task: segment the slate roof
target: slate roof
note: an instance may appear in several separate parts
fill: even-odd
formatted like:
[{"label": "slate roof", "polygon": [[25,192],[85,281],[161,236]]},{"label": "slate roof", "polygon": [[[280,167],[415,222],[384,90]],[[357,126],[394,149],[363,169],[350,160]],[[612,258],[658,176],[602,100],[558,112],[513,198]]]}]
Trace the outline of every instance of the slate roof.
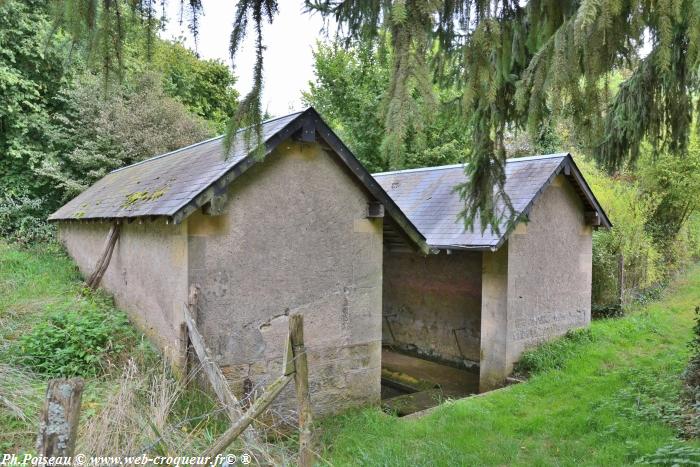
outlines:
[{"label": "slate roof", "polygon": [[[375,178],[423,235],[431,248],[473,249],[477,250],[498,249],[508,236],[507,219],[503,221],[498,235],[488,228],[482,235],[477,218],[474,231],[466,230],[458,216],[465,205],[453,188],[466,180],[463,164],[415,169],[373,174]],[[590,190],[570,155],[566,153],[510,159],[506,163],[506,191],[518,216],[526,215],[538,197],[558,174],[565,173],[589,210],[597,212],[603,227],[611,227],[610,221]]]},{"label": "slate roof", "polygon": [[[235,140],[228,159],[224,158],[223,136],[198,143],[115,170],[108,174],[50,216],[48,220],[130,218],[148,216],[172,216],[195,196],[214,182],[248,155],[244,138],[240,137]],[[267,121],[263,125],[263,139],[266,141],[301,114],[300,112]]]},{"label": "slate roof", "polygon": [[[51,221],[130,220],[136,218],[166,218],[169,222],[178,223],[220,194],[225,193],[228,185],[258,161],[251,155],[242,133],[234,138],[229,158],[224,157],[223,137],[218,137],[176,150],[111,172],[50,216]],[[431,248],[476,249],[497,249],[509,235],[505,221],[498,236],[489,229],[482,234],[479,228],[465,231],[457,216],[463,208],[463,202],[453,188],[465,180],[464,164],[389,172],[370,175],[320,117],[312,107],[304,111],[265,121],[262,128],[266,155],[279,144],[292,136],[313,141],[317,135],[325,141],[372,196],[384,205],[387,212],[416,247],[424,252]],[[507,160],[506,169],[506,190],[518,216],[527,214],[537,198],[558,174],[565,173],[590,211],[597,213],[603,227],[610,227],[610,222],[589,188],[570,155],[563,153]]]},{"label": "slate roof", "polygon": [[[137,218],[164,218],[169,222],[178,223],[214,198],[226,192],[227,186],[259,160],[251,155],[241,130],[234,139],[229,157],[224,157],[223,137],[218,137],[176,150],[111,172],[51,215],[48,220],[57,221],[125,221]],[[325,141],[354,176],[375,199],[384,205],[386,211],[419,250],[428,252],[425,239],[381,187],[326,124],[312,107],[302,111],[263,122],[262,129],[266,155],[286,139],[293,137],[306,141],[315,141],[317,136]]]}]

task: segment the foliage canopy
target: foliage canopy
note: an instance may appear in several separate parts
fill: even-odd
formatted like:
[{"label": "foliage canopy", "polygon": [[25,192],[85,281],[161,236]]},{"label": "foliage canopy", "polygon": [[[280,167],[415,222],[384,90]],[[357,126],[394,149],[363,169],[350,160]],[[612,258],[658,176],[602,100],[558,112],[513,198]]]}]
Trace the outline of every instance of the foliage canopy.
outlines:
[{"label": "foliage canopy", "polygon": [[[502,215],[509,215],[509,202],[504,192],[505,134],[525,128],[533,136],[547,128],[549,119],[561,114],[572,118],[576,131],[585,136],[589,152],[611,171],[637,159],[642,142],[649,141],[657,148],[682,153],[687,146],[694,108],[691,96],[698,86],[698,44],[700,37],[699,4],[690,0],[471,0],[305,0],[307,9],[335,20],[338,35],[346,44],[387,42],[392,52],[390,75],[382,106],[385,134],[380,148],[389,166],[395,166],[406,138],[422,130],[432,117],[436,101],[433,92],[433,82],[458,89],[463,117],[471,129],[467,183],[459,188],[465,200],[464,222],[468,228],[479,216],[482,229],[495,224]],[[249,123],[260,129],[263,58],[263,23],[272,22],[278,10],[278,0],[240,0],[237,6],[230,43],[232,58],[240,48],[249,26],[253,27],[257,60],[254,67],[254,86],[232,117],[229,132]],[[63,0],[63,18],[76,38],[88,33],[101,33],[104,69],[120,59],[123,39],[120,4],[111,0]],[[201,0],[180,0],[181,8],[190,10],[190,27],[196,37],[199,18],[203,10]],[[155,0],[131,0],[129,5],[152,25],[155,14]],[[607,83],[612,71],[621,68],[633,70],[613,97]],[[641,53],[645,43],[651,47],[648,54]]]}]

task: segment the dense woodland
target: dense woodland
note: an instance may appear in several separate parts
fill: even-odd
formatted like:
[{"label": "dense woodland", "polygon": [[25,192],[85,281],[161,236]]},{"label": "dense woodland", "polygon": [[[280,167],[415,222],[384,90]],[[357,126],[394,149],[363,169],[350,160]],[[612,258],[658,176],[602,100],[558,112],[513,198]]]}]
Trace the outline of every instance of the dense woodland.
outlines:
[{"label": "dense woodland", "polygon": [[107,75],[103,64],[94,61],[83,44],[72,41],[56,23],[51,3],[46,1],[13,1],[0,4],[0,141],[0,190],[2,194],[0,232],[24,242],[47,239],[52,235],[44,220],[48,214],[111,170],[222,133],[228,115],[237,109],[237,94],[234,88],[235,77],[224,63],[197,59],[195,53],[176,43],[154,40],[148,55],[139,52],[148,38],[142,33],[141,18],[132,15],[125,23],[127,42],[118,75]]}]

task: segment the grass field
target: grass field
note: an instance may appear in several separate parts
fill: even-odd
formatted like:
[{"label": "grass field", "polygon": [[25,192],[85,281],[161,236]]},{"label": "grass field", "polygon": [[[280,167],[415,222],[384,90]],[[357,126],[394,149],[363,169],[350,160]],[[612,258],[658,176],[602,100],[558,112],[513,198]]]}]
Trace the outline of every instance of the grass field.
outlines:
[{"label": "grass field", "polygon": [[[664,446],[696,448],[694,443],[678,441],[680,375],[686,363],[695,305],[700,305],[700,266],[689,270],[666,291],[662,300],[634,309],[625,318],[595,321],[589,331],[542,347],[528,357],[538,370],[528,382],[471,399],[447,403],[423,418],[415,420],[397,419],[370,408],[320,422],[321,449],[325,460],[334,465],[628,465]],[[37,414],[47,378],[18,365],[8,350],[19,338],[41,324],[52,310],[70,308],[120,314],[105,297],[82,294],[80,278],[73,263],[56,246],[21,250],[0,242],[0,392],[22,407],[27,418],[21,421],[0,404],[0,452],[32,452]],[[199,393],[179,395],[161,425],[171,433],[160,449],[177,455],[186,434],[190,446],[207,446],[225,427],[220,417],[196,418],[197,414],[213,410],[212,402]],[[100,376],[89,379],[83,403],[83,422],[101,427],[99,417],[120,389],[126,394],[132,390],[119,383],[121,371],[117,364]],[[138,358],[150,354],[150,360],[139,363],[156,367],[144,369],[143,381],[152,381],[162,363],[137,332],[133,334],[126,357]],[[152,441],[156,435],[134,424],[140,443]],[[147,385],[136,388],[148,403],[152,389]],[[150,406],[136,404],[133,409],[149,416]],[[89,425],[83,426],[83,440],[89,440]],[[181,422],[193,417],[192,423]]]},{"label": "grass field", "polygon": [[[325,458],[333,464],[390,465],[596,465],[614,466],[629,464],[665,446],[682,447],[674,427],[680,416],[677,402],[680,389],[679,377],[687,361],[695,306],[700,305],[700,267],[694,267],[673,284],[661,300],[633,310],[625,318],[595,321],[584,338],[568,339],[537,351],[533,356],[543,369],[526,383],[474,398],[447,403],[423,418],[412,420],[397,419],[374,410],[356,412],[327,422],[324,427]],[[694,449],[693,443],[683,443]]]}]

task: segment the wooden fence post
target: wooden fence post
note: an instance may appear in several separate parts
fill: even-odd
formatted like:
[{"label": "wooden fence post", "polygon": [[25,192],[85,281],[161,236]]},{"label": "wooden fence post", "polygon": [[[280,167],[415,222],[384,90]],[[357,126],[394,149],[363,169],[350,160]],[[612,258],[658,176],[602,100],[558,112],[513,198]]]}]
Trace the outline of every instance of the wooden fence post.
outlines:
[{"label": "wooden fence post", "polygon": [[300,434],[299,437],[299,466],[304,467],[308,467],[313,465],[315,458],[312,448],[313,441],[311,428],[312,424],[312,413],[310,399],[308,377],[308,365],[306,352],[304,343],[303,322],[303,315],[299,314],[293,314],[289,316],[289,332],[294,359],[295,374],[294,372],[295,383],[298,405],[298,413]]},{"label": "wooden fence post", "polygon": [[295,382],[298,402],[300,434],[299,465],[303,467],[311,467],[317,458],[312,449],[312,416],[309,391],[307,354],[304,346],[303,323],[303,316],[299,314],[289,315],[289,333],[285,348],[282,376],[279,377],[266,388],[264,392],[252,405],[202,456],[212,459],[225,450],[245,429],[258,416],[269,406],[287,384],[294,378]]},{"label": "wooden fence post", "polygon": [[[186,319],[181,324],[180,337],[182,349],[181,348],[182,353],[181,357],[183,361],[182,363],[183,373],[185,377],[185,381],[187,381],[187,377],[193,366],[193,359],[196,355],[188,330]],[[190,287],[188,297],[187,309],[195,326],[197,322],[198,306],[200,287],[196,284],[191,284]]]},{"label": "wooden fence post", "polygon": [[[182,331],[181,339],[184,345],[185,376],[189,371],[192,365],[192,359],[196,355],[209,382],[221,405],[225,408],[230,419],[234,426],[240,426],[240,420],[246,417],[239,400],[235,396],[231,390],[220,368],[211,357],[204,340],[197,327],[197,308],[200,288],[195,284],[191,284],[188,301],[183,311],[184,317],[184,327]],[[256,449],[269,461],[273,461],[263,449],[262,438],[250,424],[253,420],[242,426],[244,438],[250,449]]]},{"label": "wooden fence post", "polygon": [[47,457],[72,457],[75,446],[80,412],[81,399],[84,383],[83,378],[74,378],[72,379],[53,379],[48,382],[45,402],[41,413],[40,426],[37,441],[37,455]]},{"label": "wooden fence post", "polygon": [[624,257],[621,252],[618,256],[618,302],[621,307],[623,305],[624,297]]},{"label": "wooden fence post", "polygon": [[292,379],[292,375],[282,375],[267,387],[264,393],[254,401],[250,408],[237,420],[233,423],[231,427],[223,434],[215,442],[202,456],[213,460],[217,455],[222,453],[258,416],[264,412],[267,408]]}]

